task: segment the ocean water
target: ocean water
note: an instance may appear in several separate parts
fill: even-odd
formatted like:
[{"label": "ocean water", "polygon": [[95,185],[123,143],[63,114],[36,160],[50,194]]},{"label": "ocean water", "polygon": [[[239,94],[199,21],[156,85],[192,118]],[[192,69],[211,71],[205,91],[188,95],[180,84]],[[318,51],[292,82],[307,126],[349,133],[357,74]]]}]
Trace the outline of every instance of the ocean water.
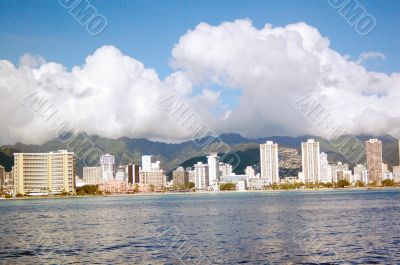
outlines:
[{"label": "ocean water", "polygon": [[206,194],[172,194],[168,195],[25,200],[0,200],[0,264],[7,264],[232,264],[244,263],[255,264],[400,264],[400,190],[342,191],[314,191],[254,192]]}]

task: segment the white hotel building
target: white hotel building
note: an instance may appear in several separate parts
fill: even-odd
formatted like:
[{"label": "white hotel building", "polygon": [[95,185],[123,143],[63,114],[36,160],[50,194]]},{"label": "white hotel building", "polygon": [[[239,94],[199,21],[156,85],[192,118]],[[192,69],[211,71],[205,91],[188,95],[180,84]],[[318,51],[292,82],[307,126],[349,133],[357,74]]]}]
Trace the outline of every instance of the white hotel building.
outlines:
[{"label": "white hotel building", "polygon": [[321,170],[320,151],[320,147],[319,142],[316,142],[312,139],[310,139],[306,142],[302,142],[301,146],[302,152],[302,173],[299,175],[303,178],[299,180],[308,183],[316,183],[321,181]]},{"label": "white hotel building", "polygon": [[209,171],[209,181],[210,185],[214,184],[218,181],[220,176],[219,165],[219,161],[220,157],[215,153],[211,153],[207,158],[208,165]]},{"label": "white hotel building", "polygon": [[114,179],[114,172],[115,158],[114,156],[109,154],[105,154],[100,156],[100,163],[102,178],[103,181],[113,181]]},{"label": "white hotel building", "polygon": [[201,163],[203,162],[198,162],[198,163],[194,165],[195,184],[195,188],[198,189],[203,190],[208,188],[210,182],[209,181],[209,165],[205,164]]},{"label": "white hotel building", "polygon": [[269,180],[270,184],[275,183],[279,183],[280,181],[279,172],[278,149],[278,144],[274,144],[272,141],[268,141],[264,144],[260,144],[260,154],[261,174],[261,178],[265,178]]}]

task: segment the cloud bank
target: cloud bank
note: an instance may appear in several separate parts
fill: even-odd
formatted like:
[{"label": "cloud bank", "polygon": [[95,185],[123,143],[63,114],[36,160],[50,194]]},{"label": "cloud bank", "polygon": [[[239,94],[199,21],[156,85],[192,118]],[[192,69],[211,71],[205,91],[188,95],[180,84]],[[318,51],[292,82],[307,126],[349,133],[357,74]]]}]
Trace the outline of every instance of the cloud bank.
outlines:
[{"label": "cloud bank", "polygon": [[[54,137],[54,133],[43,125],[43,119],[21,104],[24,97],[36,91],[45,97],[62,113],[64,117],[82,131],[102,136],[115,138],[124,136],[176,141],[187,139],[190,135],[178,127],[155,102],[161,98],[172,94],[176,95],[203,119],[204,123],[217,132],[238,132],[250,137],[258,137],[270,135],[289,135],[318,134],[318,129],[309,124],[307,120],[293,105],[300,98],[311,95],[339,122],[345,125],[349,132],[356,134],[362,133],[381,134],[386,133],[400,137],[400,73],[389,74],[367,71],[359,61],[353,61],[331,48],[328,39],[322,36],[317,29],[304,23],[291,24],[284,27],[274,27],[269,24],[258,30],[249,20],[238,20],[214,26],[202,23],[182,36],[172,50],[171,61],[172,73],[161,81],[155,69],[146,68],[142,62],[123,54],[115,46],[103,46],[87,57],[84,65],[73,67],[70,71],[59,63],[47,62],[41,56],[23,55],[18,66],[6,60],[0,61],[0,126],[1,134],[0,145],[21,141],[27,143],[37,143]],[[367,52],[359,59],[384,58],[382,54]],[[223,96],[231,94],[237,95],[235,105]]]}]

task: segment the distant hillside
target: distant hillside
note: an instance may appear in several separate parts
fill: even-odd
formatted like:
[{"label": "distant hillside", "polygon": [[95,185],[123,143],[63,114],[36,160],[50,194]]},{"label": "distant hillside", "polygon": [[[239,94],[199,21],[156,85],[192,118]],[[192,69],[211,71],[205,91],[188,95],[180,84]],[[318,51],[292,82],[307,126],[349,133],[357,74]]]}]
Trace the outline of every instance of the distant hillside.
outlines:
[{"label": "distant hillside", "polygon": [[[190,141],[174,144],[152,141],[141,138],[133,138],[123,137],[116,139],[110,139],[94,135],[89,137],[96,147],[107,153],[115,155],[117,164],[124,164],[132,161],[140,163],[142,154],[152,154],[156,160],[160,160],[164,169],[168,171],[172,170],[180,165],[191,166],[200,159],[205,159],[204,157],[207,153],[220,145],[219,141],[221,140],[228,146],[230,150],[237,153],[241,161],[236,169],[236,173],[242,173],[247,165],[255,165],[259,164],[259,152],[258,148],[259,144],[270,140],[277,143],[282,147],[286,147],[300,149],[301,142],[303,142],[310,138],[313,138],[321,143],[321,151],[328,153],[328,159],[333,162],[338,161],[342,161],[347,162],[340,152],[336,149],[326,140],[320,137],[306,136],[297,137],[277,136],[255,139],[249,139],[235,133],[221,134],[218,139],[210,137],[206,137],[195,142]],[[62,149],[69,149],[62,142],[57,139],[53,139],[40,145],[27,145],[22,143],[18,143],[14,145],[3,146],[0,153],[0,164],[6,166],[9,170],[13,162],[12,152],[45,152],[54,151]],[[397,140],[390,136],[380,136],[379,138],[383,143],[384,161],[391,166],[398,164],[398,147]],[[375,137],[364,135],[356,137],[363,142],[366,140]],[[78,160],[77,165],[78,169],[77,173],[81,174],[83,165],[82,161]],[[97,156],[89,166],[93,166],[98,164],[98,158]],[[211,143],[205,147],[198,143]]]}]

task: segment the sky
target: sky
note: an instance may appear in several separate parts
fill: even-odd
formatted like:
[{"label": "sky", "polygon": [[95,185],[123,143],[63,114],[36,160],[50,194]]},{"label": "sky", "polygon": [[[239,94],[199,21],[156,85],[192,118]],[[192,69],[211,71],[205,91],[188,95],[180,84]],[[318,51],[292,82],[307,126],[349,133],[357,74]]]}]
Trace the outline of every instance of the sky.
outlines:
[{"label": "sky", "polygon": [[40,110],[33,108],[31,103],[42,100],[58,113],[59,118],[78,130],[107,137],[141,137],[171,142],[193,138],[194,131],[182,125],[182,119],[164,109],[160,102],[172,95],[188,108],[196,119],[191,122],[206,126],[211,133],[237,132],[249,137],[284,135],[294,136],[308,134],[327,136],[325,128],[298,108],[295,103],[310,96],[322,107],[332,123],[342,125],[349,134],[389,134],[400,137],[400,109],[397,103],[400,97],[400,16],[400,3],[396,1],[349,1],[360,5],[377,24],[364,36],[333,6],[345,0],[315,1],[126,1],[85,1],[106,19],[107,25],[99,35],[93,35],[65,8],[65,4],[83,0],[37,1],[0,1],[0,144],[10,144],[20,141],[26,143],[40,143],[55,136],[54,127]]}]

